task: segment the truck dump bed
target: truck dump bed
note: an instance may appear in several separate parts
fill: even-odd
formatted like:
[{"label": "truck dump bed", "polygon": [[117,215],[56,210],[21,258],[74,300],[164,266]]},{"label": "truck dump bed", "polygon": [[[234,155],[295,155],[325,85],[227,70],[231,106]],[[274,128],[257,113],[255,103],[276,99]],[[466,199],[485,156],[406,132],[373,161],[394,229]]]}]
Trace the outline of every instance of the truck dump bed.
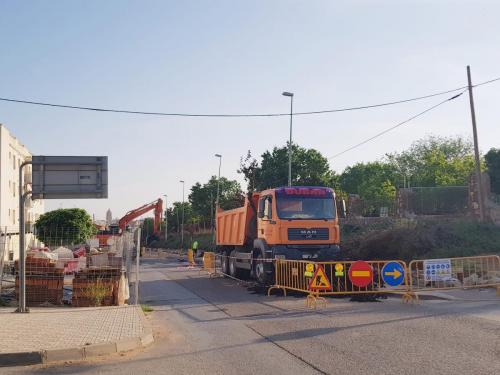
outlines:
[{"label": "truck dump bed", "polygon": [[[246,240],[255,236],[252,232],[256,230],[256,215],[247,198],[245,202],[243,207],[225,211],[219,209],[216,215],[216,244],[220,246],[242,246],[248,241]],[[258,199],[258,195],[253,198],[256,202]]]}]

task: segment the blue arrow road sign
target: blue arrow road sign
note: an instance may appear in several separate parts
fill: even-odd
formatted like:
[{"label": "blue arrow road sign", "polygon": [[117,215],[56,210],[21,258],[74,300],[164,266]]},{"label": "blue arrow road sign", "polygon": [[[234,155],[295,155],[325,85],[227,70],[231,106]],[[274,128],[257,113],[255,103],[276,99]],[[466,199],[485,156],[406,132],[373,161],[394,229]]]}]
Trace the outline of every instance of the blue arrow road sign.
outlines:
[{"label": "blue arrow road sign", "polygon": [[382,278],[384,282],[390,286],[397,286],[401,285],[404,281],[404,275],[405,271],[403,267],[400,263],[396,262],[387,262],[383,267],[381,271],[382,273]]}]

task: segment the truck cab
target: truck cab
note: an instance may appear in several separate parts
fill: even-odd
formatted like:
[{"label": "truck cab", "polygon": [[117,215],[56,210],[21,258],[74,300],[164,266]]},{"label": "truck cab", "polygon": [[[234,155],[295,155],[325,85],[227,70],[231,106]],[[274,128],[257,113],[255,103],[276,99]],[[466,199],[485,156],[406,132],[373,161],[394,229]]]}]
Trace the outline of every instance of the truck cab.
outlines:
[{"label": "truck cab", "polygon": [[271,258],[279,258],[299,260],[307,259],[316,260],[334,260],[339,254],[339,244],[340,240],[338,220],[335,203],[335,195],[333,189],[322,187],[282,187],[261,192],[258,201],[257,226],[257,237],[254,241],[254,248],[263,249]]}]

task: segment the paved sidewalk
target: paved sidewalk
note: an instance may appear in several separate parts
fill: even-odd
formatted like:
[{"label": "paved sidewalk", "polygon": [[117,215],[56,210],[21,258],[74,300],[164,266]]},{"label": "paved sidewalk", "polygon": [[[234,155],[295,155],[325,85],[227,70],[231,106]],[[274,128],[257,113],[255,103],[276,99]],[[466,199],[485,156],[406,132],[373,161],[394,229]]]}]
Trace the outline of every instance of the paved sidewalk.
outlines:
[{"label": "paved sidewalk", "polygon": [[135,349],[150,344],[153,340],[152,333],[139,306],[121,306],[119,307],[84,308],[33,308],[29,314],[21,314],[13,313],[14,309],[10,308],[0,308],[0,366],[22,364],[44,363],[61,360],[78,360],[97,355],[108,354]]}]

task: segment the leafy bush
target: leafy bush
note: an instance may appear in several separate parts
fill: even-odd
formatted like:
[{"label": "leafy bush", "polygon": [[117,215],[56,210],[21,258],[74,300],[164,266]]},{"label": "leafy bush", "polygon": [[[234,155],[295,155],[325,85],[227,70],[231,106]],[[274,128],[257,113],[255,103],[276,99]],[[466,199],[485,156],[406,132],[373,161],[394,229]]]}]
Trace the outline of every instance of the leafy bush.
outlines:
[{"label": "leafy bush", "polygon": [[60,209],[48,212],[39,217],[35,224],[37,236],[39,240],[50,246],[65,244],[79,244],[83,243],[97,233],[97,231],[89,214],[84,209],[74,208],[72,209]]}]

